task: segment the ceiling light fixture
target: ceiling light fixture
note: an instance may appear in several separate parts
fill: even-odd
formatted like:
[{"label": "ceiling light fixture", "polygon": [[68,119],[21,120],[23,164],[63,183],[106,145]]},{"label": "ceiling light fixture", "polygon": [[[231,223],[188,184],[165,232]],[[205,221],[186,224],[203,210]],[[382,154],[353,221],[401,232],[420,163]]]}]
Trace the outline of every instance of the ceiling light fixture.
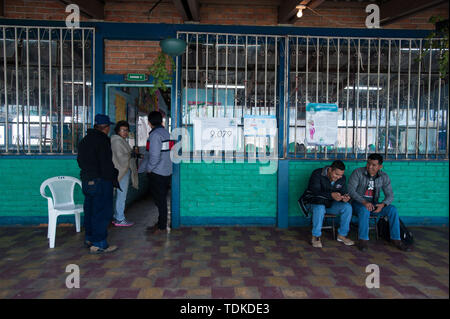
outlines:
[{"label": "ceiling light fixture", "polygon": [[303,14],[302,10],[306,9],[306,6],[302,5],[298,5],[297,7],[296,5],[296,9],[298,9],[297,16],[299,18],[300,18],[304,15]]}]

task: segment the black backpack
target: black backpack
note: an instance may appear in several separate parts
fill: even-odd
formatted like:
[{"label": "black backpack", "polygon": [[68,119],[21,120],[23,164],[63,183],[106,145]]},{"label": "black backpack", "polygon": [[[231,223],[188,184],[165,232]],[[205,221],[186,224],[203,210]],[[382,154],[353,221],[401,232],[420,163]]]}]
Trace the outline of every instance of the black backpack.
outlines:
[{"label": "black backpack", "polygon": [[[385,216],[380,218],[377,224],[378,232],[379,237],[385,239],[386,241],[390,241],[390,230],[388,218]],[[414,242],[414,238],[412,232],[408,230],[404,223],[403,223],[401,219],[399,220],[400,224],[400,237],[401,241],[408,245],[412,245]]]}]

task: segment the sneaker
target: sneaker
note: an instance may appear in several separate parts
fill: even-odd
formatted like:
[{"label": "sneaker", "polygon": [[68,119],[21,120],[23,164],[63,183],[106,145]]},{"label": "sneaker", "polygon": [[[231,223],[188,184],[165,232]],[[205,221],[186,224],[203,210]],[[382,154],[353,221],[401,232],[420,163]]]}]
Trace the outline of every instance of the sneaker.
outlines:
[{"label": "sneaker", "polygon": [[339,235],[337,236],[337,240],[338,242],[342,242],[346,245],[349,246],[354,245],[354,241],[353,241],[348,238],[341,235]]},{"label": "sneaker", "polygon": [[128,227],[134,225],[134,222],[130,222],[125,219],[121,221],[114,220],[112,223],[117,227]]},{"label": "sneaker", "polygon": [[322,244],[320,238],[321,237],[318,237],[312,236],[312,242],[311,242],[313,247],[318,248],[322,248]]},{"label": "sneaker", "polygon": [[363,252],[367,251],[368,249],[368,240],[361,240],[360,238],[358,245],[359,250]]},{"label": "sneaker", "polygon": [[407,245],[400,240],[391,240],[394,246],[403,251],[407,251],[408,252],[412,250],[410,246]]},{"label": "sneaker", "polygon": [[119,248],[116,246],[110,246],[105,249],[95,246],[91,246],[90,249],[90,253],[93,254],[100,254],[113,252]]}]

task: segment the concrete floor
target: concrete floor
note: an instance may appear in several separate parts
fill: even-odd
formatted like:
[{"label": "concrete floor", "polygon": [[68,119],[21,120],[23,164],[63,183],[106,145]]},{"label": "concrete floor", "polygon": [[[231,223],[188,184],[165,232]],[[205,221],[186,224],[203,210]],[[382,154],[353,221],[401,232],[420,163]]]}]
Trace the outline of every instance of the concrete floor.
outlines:
[{"label": "concrete floor", "polygon": [[[55,249],[48,248],[47,227],[0,227],[0,299],[21,298],[33,299],[38,298],[192,298],[249,298],[253,299],[314,298],[449,298],[449,263],[448,228],[436,227],[411,227],[416,239],[416,243],[412,252],[402,252],[382,240],[371,240],[368,252],[362,253],[354,246],[348,247],[333,240],[329,231],[323,234],[323,249],[315,249],[309,243],[311,229],[303,227],[280,229],[269,227],[184,227],[172,230],[170,234],[152,235],[145,230],[157,221],[157,209],[150,200],[141,200],[132,205],[126,212],[127,219],[137,222],[134,226],[127,228],[109,227],[109,243],[120,247],[116,252],[104,255],[90,255],[82,243],[85,233],[76,233],[73,226],[58,225]],[[370,264],[377,264],[380,270],[380,288],[367,288],[365,284],[368,274],[365,267]],[[76,264],[80,270],[80,288],[67,289],[66,280],[71,273],[65,271],[68,264]],[[349,235],[355,240],[356,232],[354,228]]]}]

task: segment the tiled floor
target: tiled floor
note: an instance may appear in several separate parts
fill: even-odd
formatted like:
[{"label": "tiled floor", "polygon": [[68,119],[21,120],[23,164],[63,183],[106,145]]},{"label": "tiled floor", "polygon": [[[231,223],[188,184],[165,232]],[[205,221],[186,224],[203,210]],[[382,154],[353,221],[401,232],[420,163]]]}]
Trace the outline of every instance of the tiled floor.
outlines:
[{"label": "tiled floor", "polygon": [[[267,227],[185,227],[173,230],[169,235],[151,236],[146,231],[146,227],[155,223],[156,217],[153,202],[141,201],[132,206],[126,216],[131,220],[136,221],[136,225],[129,228],[109,228],[109,242],[120,246],[118,251],[108,255],[90,255],[82,245],[83,233],[75,233],[74,227],[59,226],[57,230],[56,247],[49,250],[46,238],[46,227],[0,227],[0,299],[21,298],[252,298],[449,298],[449,275],[448,228],[430,227],[417,227],[411,228],[416,238],[416,244],[412,252],[402,252],[382,241],[371,241],[369,252],[361,253],[355,246],[348,247],[332,240],[329,232],[323,235],[324,249],[313,249],[309,243],[311,231],[307,228],[280,229]],[[365,271],[368,264],[377,264],[380,270],[380,288],[368,289],[365,284],[368,275]],[[65,280],[71,273],[65,271],[68,264],[77,264],[80,270],[80,288],[67,289]],[[356,236],[354,229],[350,237]]]}]

